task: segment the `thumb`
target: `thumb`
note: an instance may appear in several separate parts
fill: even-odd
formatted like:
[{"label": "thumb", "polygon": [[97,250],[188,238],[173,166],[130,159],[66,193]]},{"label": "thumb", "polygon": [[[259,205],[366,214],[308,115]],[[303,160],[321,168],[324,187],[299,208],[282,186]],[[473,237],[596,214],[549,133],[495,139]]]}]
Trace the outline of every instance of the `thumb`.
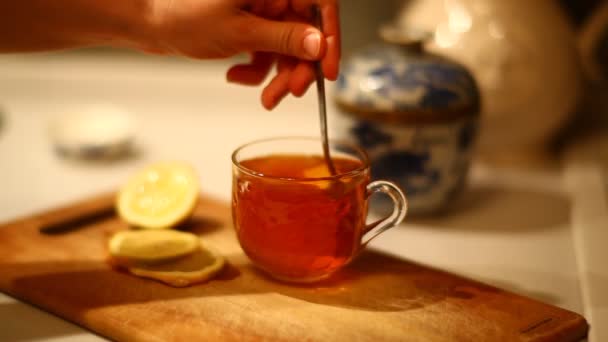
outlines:
[{"label": "thumb", "polygon": [[305,60],[319,60],[324,56],[326,48],[326,42],[321,32],[312,26],[303,23],[274,21],[252,15],[247,15],[240,18],[239,26],[243,29],[235,32],[247,32],[244,34],[239,34],[237,38],[237,48],[241,50],[250,51],[260,51],[276,53],[291,56]]}]

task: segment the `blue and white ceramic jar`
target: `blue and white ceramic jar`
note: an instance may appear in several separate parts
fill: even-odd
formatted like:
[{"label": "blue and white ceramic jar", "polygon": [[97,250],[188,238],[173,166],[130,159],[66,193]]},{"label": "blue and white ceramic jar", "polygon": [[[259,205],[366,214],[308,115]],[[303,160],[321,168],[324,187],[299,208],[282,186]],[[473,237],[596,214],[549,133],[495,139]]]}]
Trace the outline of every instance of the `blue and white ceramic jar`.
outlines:
[{"label": "blue and white ceramic jar", "polygon": [[444,208],[465,184],[477,131],[480,103],[477,85],[470,73],[461,65],[444,58],[423,51],[423,38],[414,39],[399,32],[385,29],[382,35],[386,43],[368,47],[345,61],[335,89],[335,100],[339,114],[333,123],[335,137],[356,143],[365,148],[369,155],[372,166],[372,177],[380,179],[389,179],[398,183],[407,194],[410,214],[434,213]]}]

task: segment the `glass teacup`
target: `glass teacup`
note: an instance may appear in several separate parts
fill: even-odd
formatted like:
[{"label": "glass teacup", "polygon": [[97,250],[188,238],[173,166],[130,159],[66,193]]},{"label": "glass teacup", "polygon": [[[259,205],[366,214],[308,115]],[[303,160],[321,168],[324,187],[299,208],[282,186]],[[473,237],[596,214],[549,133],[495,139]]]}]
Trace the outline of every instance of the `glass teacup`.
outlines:
[{"label": "glass teacup", "polygon": [[[337,171],[335,175],[330,174],[322,152],[321,140],[312,138],[276,138],[253,142],[238,148],[232,155],[233,167],[232,211],[234,224],[240,245],[254,265],[265,271],[274,278],[291,282],[313,282],[326,278],[350,262],[368,242],[379,234],[401,223],[407,213],[407,199],[397,185],[386,181],[370,181],[370,165],[366,153],[357,146],[341,142],[330,142],[331,157]],[[369,197],[378,191],[387,195],[394,201],[394,210],[390,216],[372,224],[366,224]]]}]

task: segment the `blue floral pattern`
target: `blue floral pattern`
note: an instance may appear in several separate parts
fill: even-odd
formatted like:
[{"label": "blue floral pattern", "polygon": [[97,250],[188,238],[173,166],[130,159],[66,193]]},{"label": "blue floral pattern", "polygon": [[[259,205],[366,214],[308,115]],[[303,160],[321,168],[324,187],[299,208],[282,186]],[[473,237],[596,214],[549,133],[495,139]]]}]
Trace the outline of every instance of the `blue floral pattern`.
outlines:
[{"label": "blue floral pattern", "polygon": [[372,167],[372,174],[379,179],[387,179],[399,182],[401,186],[410,197],[429,192],[433,190],[440,181],[440,170],[434,168],[429,166],[430,152],[415,153],[403,151],[395,151],[382,154],[373,160]]},{"label": "blue floral pattern", "polygon": [[[376,179],[385,179],[397,183],[407,193],[409,213],[428,213],[439,209],[461,189],[465,183],[477,129],[478,118],[475,114],[479,105],[479,92],[471,74],[461,65],[431,54],[388,45],[380,45],[365,49],[348,60],[343,66],[336,85],[335,97],[343,109],[352,107],[367,112],[406,116],[410,113],[433,113],[439,119],[431,124],[413,123],[386,123],[379,120],[369,121],[354,113],[345,113],[340,116],[344,123],[338,126],[338,134],[365,148],[370,158],[372,177]],[[451,116],[449,120],[440,120],[443,113],[456,113],[471,110],[458,118]],[[382,203],[382,199],[374,197],[374,203]]]},{"label": "blue floral pattern", "polygon": [[460,151],[464,152],[471,148],[475,138],[477,135],[478,125],[477,121],[469,121],[460,129],[459,134],[458,144]]},{"label": "blue floral pattern", "polygon": [[359,145],[367,149],[376,147],[377,146],[385,144],[392,144],[392,136],[381,131],[376,126],[371,123],[366,121],[362,121],[361,123],[355,126],[351,129],[351,133],[357,138]]},{"label": "blue floral pattern", "polygon": [[436,56],[425,54],[407,54],[400,48],[382,45],[368,48],[345,63],[336,85],[336,97],[339,101],[364,109],[379,110],[402,111],[414,109],[435,109],[459,107],[476,106],[478,102],[478,91],[475,81],[467,70],[458,64]]},{"label": "blue floral pattern", "polygon": [[[477,117],[468,117],[442,125],[418,126],[398,126],[354,119],[351,115],[342,115],[343,122],[340,126],[347,139],[365,148],[370,158],[372,178],[394,181],[406,192],[411,213],[429,212],[441,207],[461,190],[465,183],[477,130]],[[374,199],[376,205],[389,205],[389,203],[381,199]]]}]

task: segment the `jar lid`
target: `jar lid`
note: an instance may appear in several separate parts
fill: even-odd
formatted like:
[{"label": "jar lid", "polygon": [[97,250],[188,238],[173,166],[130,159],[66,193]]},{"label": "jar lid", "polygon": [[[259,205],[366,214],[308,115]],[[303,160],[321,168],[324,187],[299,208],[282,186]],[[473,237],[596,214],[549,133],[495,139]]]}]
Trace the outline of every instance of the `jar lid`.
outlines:
[{"label": "jar lid", "polygon": [[383,121],[401,121],[405,120],[440,121],[478,113],[479,105],[479,93],[476,83],[468,70],[461,65],[446,58],[424,52],[423,43],[429,36],[419,33],[414,34],[392,28],[382,28],[381,35],[385,42],[369,46],[347,59],[343,65],[335,89],[335,99],[339,106],[346,108],[348,112],[374,116]]}]

